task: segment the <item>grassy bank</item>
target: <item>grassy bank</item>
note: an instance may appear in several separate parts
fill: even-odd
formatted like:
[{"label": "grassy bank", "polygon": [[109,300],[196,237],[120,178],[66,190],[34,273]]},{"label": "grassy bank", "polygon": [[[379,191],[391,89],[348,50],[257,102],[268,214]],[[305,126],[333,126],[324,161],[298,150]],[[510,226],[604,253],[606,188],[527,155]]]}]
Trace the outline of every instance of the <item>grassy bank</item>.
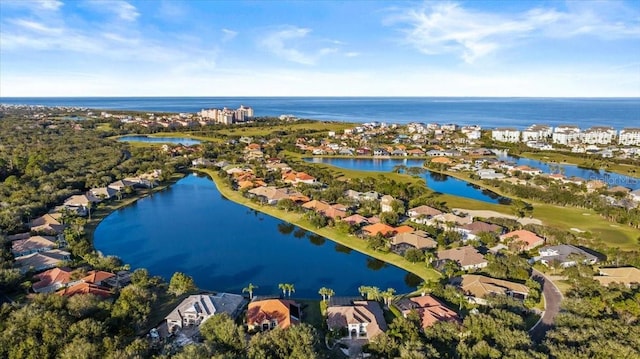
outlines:
[{"label": "grassy bank", "polygon": [[346,129],[353,128],[356,124],[337,122],[327,122],[315,121],[308,123],[285,123],[278,125],[266,127],[265,126],[257,127],[232,126],[229,128],[216,131],[217,133],[232,136],[265,136],[277,132],[283,131],[289,133],[301,130],[305,130],[315,132],[324,132],[335,131],[336,133],[340,133]]},{"label": "grassy bank", "polygon": [[402,257],[393,253],[385,253],[374,251],[368,248],[366,241],[350,235],[339,233],[331,227],[316,228],[309,223],[300,213],[291,212],[287,212],[268,205],[261,205],[246,198],[239,192],[235,191],[223,184],[217,172],[209,169],[196,169],[211,177],[219,191],[228,199],[245,206],[295,225],[308,231],[322,236],[335,242],[367,255],[398,267],[414,274],[425,280],[429,280],[439,278],[440,274],[436,271],[426,266],[425,263],[411,263],[407,261]]}]

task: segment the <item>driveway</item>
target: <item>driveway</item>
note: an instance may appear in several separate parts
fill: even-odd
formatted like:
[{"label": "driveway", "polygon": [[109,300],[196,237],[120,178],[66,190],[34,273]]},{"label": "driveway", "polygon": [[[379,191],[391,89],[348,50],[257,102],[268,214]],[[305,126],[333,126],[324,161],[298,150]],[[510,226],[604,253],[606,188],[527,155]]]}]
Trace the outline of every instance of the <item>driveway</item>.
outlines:
[{"label": "driveway", "polygon": [[548,330],[549,330],[553,327],[555,318],[559,312],[561,303],[563,297],[560,291],[550,279],[542,273],[534,269],[533,268],[532,278],[542,284],[542,291],[545,301],[545,310],[541,319],[529,332],[533,341],[539,343],[543,340]]}]

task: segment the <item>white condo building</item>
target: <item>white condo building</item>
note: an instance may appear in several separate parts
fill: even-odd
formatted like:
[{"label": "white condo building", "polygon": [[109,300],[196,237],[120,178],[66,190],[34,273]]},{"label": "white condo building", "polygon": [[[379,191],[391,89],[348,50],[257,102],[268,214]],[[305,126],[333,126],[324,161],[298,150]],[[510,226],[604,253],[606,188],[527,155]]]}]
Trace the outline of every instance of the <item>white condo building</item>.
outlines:
[{"label": "white condo building", "polygon": [[461,129],[461,133],[463,133],[470,140],[477,140],[481,138],[481,127],[477,125],[473,126],[463,126]]},{"label": "white condo building", "polygon": [[580,141],[581,137],[581,131],[579,127],[571,125],[566,125],[562,126],[559,126],[555,128],[552,135],[552,139],[553,143],[559,144],[567,146],[575,143]]},{"label": "white condo building", "polygon": [[607,145],[613,142],[617,134],[617,132],[614,128],[610,127],[602,126],[595,126],[583,132],[583,143],[587,144],[596,145]]},{"label": "white condo building", "polygon": [[619,144],[624,145],[640,146],[640,128],[625,128],[620,131],[619,138]]},{"label": "white condo building", "polygon": [[520,141],[520,131],[514,128],[497,128],[492,131],[492,138],[494,141],[505,142],[510,142],[514,143]]},{"label": "white condo building", "polygon": [[534,124],[523,131],[522,132],[522,138],[523,142],[534,141],[544,141],[549,140],[552,136],[552,127],[545,125],[540,125]]},{"label": "white condo building", "polygon": [[220,109],[205,109],[201,110],[198,114],[200,117],[210,119],[217,123],[230,125],[229,124],[240,122],[244,122],[252,118],[254,114],[252,108],[241,105],[238,109],[234,110],[226,108]]}]

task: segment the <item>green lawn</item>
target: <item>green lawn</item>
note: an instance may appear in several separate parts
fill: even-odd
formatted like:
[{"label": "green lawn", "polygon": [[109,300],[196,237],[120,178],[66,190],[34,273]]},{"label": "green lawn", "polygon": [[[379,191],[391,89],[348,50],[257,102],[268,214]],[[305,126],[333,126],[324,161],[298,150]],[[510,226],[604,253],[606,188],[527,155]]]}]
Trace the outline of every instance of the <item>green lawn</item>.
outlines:
[{"label": "green lawn", "polygon": [[352,128],[356,125],[349,123],[315,121],[310,123],[286,123],[281,125],[271,126],[252,127],[234,126],[216,131],[217,133],[234,136],[265,136],[277,131],[285,131],[290,133],[299,130],[311,130],[315,132],[325,132],[332,131],[341,132],[345,129]]},{"label": "green lawn", "polygon": [[374,251],[368,248],[366,241],[350,235],[340,233],[333,229],[328,227],[320,228],[315,228],[299,213],[282,211],[272,206],[257,204],[246,198],[240,193],[222,184],[217,172],[209,169],[196,169],[208,174],[214,181],[219,191],[227,198],[235,202],[293,224],[310,232],[315,233],[340,244],[410,272],[425,280],[437,279],[441,276],[437,271],[427,267],[425,263],[410,263],[397,254]]}]

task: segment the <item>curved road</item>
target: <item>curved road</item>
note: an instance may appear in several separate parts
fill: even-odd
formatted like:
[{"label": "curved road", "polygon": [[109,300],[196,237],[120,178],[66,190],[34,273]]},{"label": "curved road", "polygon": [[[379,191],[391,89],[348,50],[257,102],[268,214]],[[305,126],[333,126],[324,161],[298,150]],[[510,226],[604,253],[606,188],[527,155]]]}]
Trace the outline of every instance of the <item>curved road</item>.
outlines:
[{"label": "curved road", "polygon": [[545,301],[545,310],[543,316],[529,332],[533,341],[539,343],[543,340],[548,330],[549,330],[553,327],[555,318],[560,310],[560,305],[563,297],[560,291],[550,279],[542,273],[534,269],[533,268],[532,278],[542,284],[542,291]]}]

